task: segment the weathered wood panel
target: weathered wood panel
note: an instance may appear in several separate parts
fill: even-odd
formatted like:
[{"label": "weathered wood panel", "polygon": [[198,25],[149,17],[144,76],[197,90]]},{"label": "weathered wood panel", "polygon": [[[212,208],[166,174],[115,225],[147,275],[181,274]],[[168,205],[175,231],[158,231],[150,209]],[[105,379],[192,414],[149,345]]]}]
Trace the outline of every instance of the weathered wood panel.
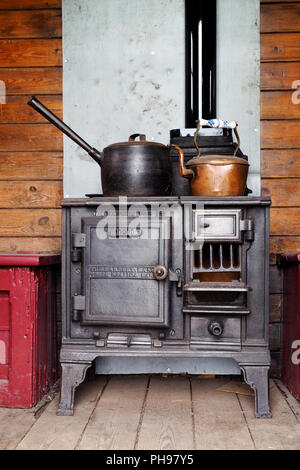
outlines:
[{"label": "weathered wood panel", "polygon": [[6,84],[6,95],[16,95],[51,94],[55,94],[57,95],[62,93],[62,68],[14,68],[0,69],[0,79]]},{"label": "weathered wood panel", "polygon": [[51,124],[0,124],[0,131],[1,151],[62,151],[62,133]]},{"label": "weathered wood panel", "polygon": [[300,80],[299,75],[300,62],[266,62],[261,64],[261,86],[262,90],[293,90],[293,82]]},{"label": "weathered wood panel", "polygon": [[281,344],[281,324],[279,323],[271,323],[269,326],[269,337],[270,349],[273,351],[280,350]]},{"label": "weathered wood panel", "polygon": [[35,422],[34,412],[30,409],[26,410],[3,408],[2,406],[0,409],[0,450],[13,450],[21,440],[27,433]]},{"label": "weathered wood panel", "polygon": [[192,414],[190,396],[190,386],[188,380],[184,377],[170,377],[166,378],[158,377],[153,377],[151,380],[144,413],[142,425],[139,436],[137,450],[188,450],[193,449],[193,437]]},{"label": "weathered wood panel", "polygon": [[280,237],[287,236],[299,236],[300,232],[300,212],[299,208],[271,208],[271,235],[280,236]]},{"label": "weathered wood panel", "polygon": [[263,179],[261,185],[262,183],[262,195],[272,197],[272,207],[291,207],[300,206],[300,179]]},{"label": "weathered wood panel", "polygon": [[261,57],[262,61],[285,61],[300,60],[300,33],[268,33],[266,34],[261,34]]},{"label": "weathered wood panel", "polygon": [[270,297],[270,322],[273,323],[280,323],[282,319],[281,314],[282,298],[280,294],[271,294]]},{"label": "weathered wood panel", "polygon": [[60,208],[60,202],[63,196],[62,185],[61,181],[42,182],[38,181],[19,182],[13,181],[0,181],[0,192],[1,196],[0,201],[0,208],[8,209],[9,208]]},{"label": "weathered wood panel", "polygon": [[62,46],[61,39],[26,39],[4,40],[0,40],[0,63],[2,67],[35,67],[58,66],[62,66]]},{"label": "weathered wood panel", "polygon": [[278,4],[261,5],[261,33],[272,32],[294,32],[300,31],[300,4],[294,3],[287,3],[284,7],[284,9],[282,5]]},{"label": "weathered wood panel", "polygon": [[30,9],[57,8],[61,8],[61,5],[62,1],[60,0],[0,0],[0,9],[7,10],[17,10]]},{"label": "weathered wood panel", "polygon": [[286,149],[282,150],[261,150],[261,174],[262,178],[283,178],[285,177],[296,178],[300,177],[300,149]]},{"label": "weathered wood panel", "polygon": [[[266,92],[261,92],[261,119],[300,119],[300,104],[293,103],[293,91],[270,91]],[[300,94],[300,90],[299,93],[297,91],[297,100],[299,100]],[[299,86],[300,84],[300,78],[299,80]]]},{"label": "weathered wood panel", "polygon": [[300,237],[298,233],[298,236],[282,237],[277,237],[272,236],[270,239],[270,244],[271,262],[274,264],[276,261],[276,254],[279,253],[286,253],[290,254],[295,253],[300,253]]},{"label": "weathered wood panel", "polygon": [[271,367],[272,375],[270,375],[274,378],[281,378],[282,372],[282,361],[281,352],[279,351],[274,351],[276,352],[271,352]]},{"label": "weathered wood panel", "polygon": [[[292,97],[299,98],[298,90],[300,63],[300,2],[271,0],[261,2],[261,110],[261,145],[262,149],[261,158],[262,194],[272,196],[271,220],[270,263],[276,263],[276,256],[279,252],[292,253],[300,250],[300,220],[299,213],[300,199],[298,195],[300,187],[300,126],[300,105],[293,103]],[[270,290],[273,294],[270,298],[270,344],[271,350],[276,350],[272,357],[272,374],[278,376],[281,372],[281,360],[279,351],[281,346],[281,320],[282,280],[281,273],[276,266],[271,266]]]},{"label": "weathered wood panel", "polygon": [[[272,420],[265,420],[257,419],[254,414],[254,409],[253,398],[241,395],[239,397],[240,404],[250,432],[257,450],[267,449],[284,450],[299,449],[299,422],[285,399],[282,399],[283,395],[271,380],[270,388],[271,400]],[[275,430],[271,431],[270,426]]]},{"label": "weathered wood panel", "polygon": [[[0,209],[0,237],[51,237],[55,236],[57,237],[61,236],[61,210],[57,209]],[[33,245],[31,249],[35,249]]]},{"label": "weathered wood panel", "polygon": [[[196,450],[238,450],[254,449],[253,442],[245,421],[240,413],[236,413],[237,405],[239,408],[239,403],[236,393],[218,392],[218,388],[229,382],[229,378],[220,379],[206,380],[192,379],[192,392],[194,412]],[[222,416],[222,420],[220,422],[220,416]]]},{"label": "weathered wood panel", "polygon": [[[27,103],[31,96],[8,96],[5,104],[0,104],[0,122],[3,124],[8,123],[12,124],[13,123],[47,123],[44,117],[43,117],[27,104]],[[60,95],[47,95],[39,97],[44,104],[51,110],[60,117],[62,117],[62,100]]]},{"label": "weathered wood panel", "polygon": [[0,237],[0,252],[33,252],[31,251],[42,253],[61,253],[61,238],[59,237],[44,238],[32,237],[12,237],[8,237],[10,238]]},{"label": "weathered wood panel", "polygon": [[61,10],[57,9],[47,10],[30,10],[16,11],[12,10],[8,11],[0,11],[0,38],[54,38],[61,37],[62,31]]},{"label": "weathered wood panel", "polygon": [[0,252],[28,251],[57,252],[61,247],[61,220],[60,201],[62,197],[62,136],[59,131],[49,124],[31,108],[27,104],[28,98],[34,94],[40,95],[43,102],[58,115],[62,116],[62,81],[61,0],[0,0],[0,78],[6,85],[7,104],[0,106]]},{"label": "weathered wood panel", "polygon": [[300,148],[300,142],[299,121],[292,120],[290,121],[281,120],[279,121],[261,121],[261,147],[264,149],[296,149]]},{"label": "weathered wood panel", "polygon": [[282,271],[275,265],[271,265],[270,268],[270,294],[281,294],[283,289],[283,282]]},{"label": "weathered wood panel", "polygon": [[98,377],[92,381],[85,381],[76,393],[75,404],[75,412],[71,419],[66,416],[57,416],[56,412],[58,405],[58,396],[50,403],[44,412],[42,419],[38,419],[18,446],[16,450],[71,450],[75,449],[78,442],[80,441],[97,403],[106,384],[106,379],[103,377]]},{"label": "weathered wood panel", "polygon": [[[110,381],[99,402],[93,414],[93,419],[89,421],[81,440],[77,447],[78,450],[84,449],[87,450],[129,450],[134,449],[141,415],[147,387],[148,378],[145,376],[137,376],[133,377],[123,376],[114,376]],[[117,408],[118,413],[114,412]]]},{"label": "weathered wood panel", "polygon": [[21,181],[30,180],[62,180],[63,164],[62,152],[16,152],[10,153],[0,152],[0,180]]}]

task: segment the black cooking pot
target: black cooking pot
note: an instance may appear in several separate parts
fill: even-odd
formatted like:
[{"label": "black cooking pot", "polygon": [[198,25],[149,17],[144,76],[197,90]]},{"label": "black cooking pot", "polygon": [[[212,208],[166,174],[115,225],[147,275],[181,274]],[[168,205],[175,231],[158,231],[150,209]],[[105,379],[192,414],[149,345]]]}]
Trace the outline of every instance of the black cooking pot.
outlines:
[{"label": "black cooking pot", "polygon": [[[135,134],[130,137],[128,142],[115,143],[107,147],[101,152],[92,147],[46,107],[36,98],[32,97],[28,103],[32,107],[88,153],[101,168],[101,173],[102,187],[104,195],[111,197],[123,195],[139,197],[164,196],[170,196],[172,189],[172,169],[170,155],[171,147],[158,143],[147,141],[145,135],[141,134]],[[181,154],[182,150],[176,146],[172,146]],[[140,140],[136,141],[139,136]]]}]

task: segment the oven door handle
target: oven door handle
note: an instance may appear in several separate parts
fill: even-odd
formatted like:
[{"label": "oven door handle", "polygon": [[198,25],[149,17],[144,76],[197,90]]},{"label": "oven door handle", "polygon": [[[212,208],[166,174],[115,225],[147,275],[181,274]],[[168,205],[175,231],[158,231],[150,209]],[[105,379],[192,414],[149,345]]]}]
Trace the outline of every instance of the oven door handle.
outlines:
[{"label": "oven door handle", "polygon": [[178,297],[182,297],[183,293],[183,276],[180,268],[175,269],[177,270],[169,269],[169,281],[173,282],[177,282],[176,291]]},{"label": "oven door handle", "polygon": [[154,278],[158,281],[162,281],[168,278],[170,282],[175,282],[177,283],[176,290],[177,296],[181,297],[183,292],[183,276],[181,270],[182,269],[169,269],[162,265],[156,265],[153,269],[153,274]]},{"label": "oven door handle", "polygon": [[155,265],[153,269],[153,274],[154,278],[158,281],[162,281],[166,279],[168,276],[168,270],[165,266],[161,265]]}]

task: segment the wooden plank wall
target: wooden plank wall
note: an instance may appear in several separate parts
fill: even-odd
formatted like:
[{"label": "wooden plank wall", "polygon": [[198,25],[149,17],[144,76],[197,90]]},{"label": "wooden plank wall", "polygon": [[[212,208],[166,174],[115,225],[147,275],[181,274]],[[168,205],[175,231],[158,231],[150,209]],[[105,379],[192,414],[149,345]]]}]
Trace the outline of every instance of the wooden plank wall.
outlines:
[{"label": "wooden plank wall", "polygon": [[280,374],[280,347],[282,308],[282,274],[275,265],[276,259],[276,254],[280,252],[291,253],[300,251],[300,104],[293,104],[292,96],[295,91],[292,83],[300,79],[300,1],[261,0],[261,120],[262,194],[272,196],[271,223],[271,282],[270,291],[271,319],[270,332],[274,371]]},{"label": "wooden plank wall", "polygon": [[58,130],[49,124],[31,108],[26,104],[31,95],[36,95],[58,115],[62,115],[62,39],[61,0],[0,0],[0,78],[6,85],[6,104],[0,104],[0,252],[32,251],[49,252],[60,252],[61,223],[60,202],[62,196],[62,137]]}]

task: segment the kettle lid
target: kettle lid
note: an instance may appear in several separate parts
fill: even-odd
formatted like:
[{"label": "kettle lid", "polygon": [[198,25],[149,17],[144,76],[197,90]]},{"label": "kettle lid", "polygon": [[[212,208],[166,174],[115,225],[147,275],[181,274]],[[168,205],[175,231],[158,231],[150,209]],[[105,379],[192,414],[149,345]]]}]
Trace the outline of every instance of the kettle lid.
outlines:
[{"label": "kettle lid", "polygon": [[227,155],[205,155],[207,156],[195,157],[186,163],[187,168],[188,167],[208,164],[218,166],[233,165],[233,164],[237,165],[241,165],[250,166],[247,160],[243,159],[243,158]]}]

